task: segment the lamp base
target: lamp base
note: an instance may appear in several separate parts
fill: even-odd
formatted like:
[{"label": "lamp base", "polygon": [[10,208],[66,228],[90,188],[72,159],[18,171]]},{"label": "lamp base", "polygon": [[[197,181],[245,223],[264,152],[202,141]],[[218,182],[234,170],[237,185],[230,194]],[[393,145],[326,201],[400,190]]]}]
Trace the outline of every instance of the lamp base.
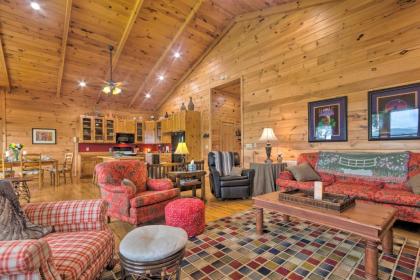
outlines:
[{"label": "lamp base", "polygon": [[266,154],[267,158],[266,157],[265,163],[272,163],[271,156],[271,152],[272,148],[271,144],[267,142],[265,149],[266,150]]}]

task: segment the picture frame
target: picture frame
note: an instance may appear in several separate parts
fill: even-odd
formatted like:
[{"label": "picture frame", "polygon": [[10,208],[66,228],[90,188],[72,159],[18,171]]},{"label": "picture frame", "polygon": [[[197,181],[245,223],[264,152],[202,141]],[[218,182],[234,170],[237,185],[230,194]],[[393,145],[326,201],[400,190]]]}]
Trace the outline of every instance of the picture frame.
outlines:
[{"label": "picture frame", "polygon": [[368,141],[399,140],[411,140],[420,139],[420,83],[419,83],[383,89],[368,91]]},{"label": "picture frame", "polygon": [[347,96],[340,97],[316,101],[308,103],[308,142],[344,142],[348,140],[347,113]]},{"label": "picture frame", "polygon": [[56,144],[56,129],[44,128],[32,128],[32,144],[47,144],[52,145]]}]

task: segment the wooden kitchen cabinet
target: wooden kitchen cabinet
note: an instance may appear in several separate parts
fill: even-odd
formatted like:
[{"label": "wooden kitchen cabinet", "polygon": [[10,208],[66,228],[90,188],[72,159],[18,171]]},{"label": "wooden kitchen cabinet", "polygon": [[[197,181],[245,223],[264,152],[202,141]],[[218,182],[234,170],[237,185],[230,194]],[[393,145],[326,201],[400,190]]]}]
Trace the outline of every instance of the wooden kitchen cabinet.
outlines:
[{"label": "wooden kitchen cabinet", "polygon": [[136,122],[136,129],[135,142],[138,143],[143,143],[144,141],[144,123],[142,122]]},{"label": "wooden kitchen cabinet", "polygon": [[81,116],[80,119],[80,132],[79,136],[80,140],[79,141],[83,143],[89,143],[94,142],[93,131],[93,121],[92,117],[88,116]]},{"label": "wooden kitchen cabinet", "polygon": [[117,118],[116,121],[116,132],[119,133],[129,133],[134,134],[136,129],[136,121],[134,120],[119,118]]},{"label": "wooden kitchen cabinet", "polygon": [[108,143],[115,143],[116,139],[115,126],[115,120],[110,118],[105,118],[105,142]]},{"label": "wooden kitchen cabinet", "polygon": [[96,143],[100,143],[104,142],[105,138],[104,131],[104,126],[105,126],[104,122],[104,118],[100,117],[94,117],[93,119],[92,117],[94,128],[94,142]]}]

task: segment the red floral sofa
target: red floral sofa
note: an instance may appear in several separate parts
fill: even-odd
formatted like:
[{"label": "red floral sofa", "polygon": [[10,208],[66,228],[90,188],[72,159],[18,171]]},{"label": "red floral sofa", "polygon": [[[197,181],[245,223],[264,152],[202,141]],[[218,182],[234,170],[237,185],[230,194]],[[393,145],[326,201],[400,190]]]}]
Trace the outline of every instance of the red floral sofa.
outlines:
[{"label": "red floral sofa", "polygon": [[[97,183],[100,188],[102,198],[108,202],[108,216],[136,225],[150,221],[164,216],[164,207],[171,201],[178,198],[180,193],[178,188],[174,188],[172,182],[168,179],[147,179],[147,167],[145,163],[135,160],[125,160],[123,161],[114,161],[106,162],[96,165],[95,170],[97,178]],[[136,191],[122,184],[122,179],[129,179],[136,185]]]},{"label": "red floral sofa", "polygon": [[[325,187],[325,191],[331,193],[342,194],[354,196],[358,199],[362,201],[378,203],[393,207],[398,210],[398,219],[416,223],[420,223],[420,195],[415,194],[404,184],[397,184],[377,181],[377,182],[368,181],[351,177],[341,176],[337,176],[325,173],[319,173]],[[313,182],[299,182],[295,180],[291,172],[285,171],[279,174],[276,183],[280,190],[284,190],[288,188],[309,189],[313,189]],[[414,153],[410,152],[410,157],[408,165],[409,170],[408,179],[420,173],[420,153]],[[318,160],[319,153],[304,153],[299,156],[297,162],[299,164],[306,162],[310,164],[314,169]]]},{"label": "red floral sofa", "polygon": [[0,279],[55,280],[90,280],[97,279],[106,266],[111,267],[113,263],[114,243],[114,237],[106,222],[106,203],[102,200],[78,200],[28,204],[24,207],[24,211],[30,221],[35,224],[53,227],[53,232],[40,239],[35,239],[4,241],[0,241]]}]

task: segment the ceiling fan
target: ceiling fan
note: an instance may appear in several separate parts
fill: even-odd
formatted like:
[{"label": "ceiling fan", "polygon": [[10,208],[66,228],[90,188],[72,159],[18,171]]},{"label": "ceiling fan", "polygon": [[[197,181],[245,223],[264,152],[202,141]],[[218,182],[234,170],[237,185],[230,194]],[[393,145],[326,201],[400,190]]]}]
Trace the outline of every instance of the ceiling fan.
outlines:
[{"label": "ceiling fan", "polygon": [[106,94],[107,95],[118,95],[122,93],[122,83],[118,82],[114,82],[112,76],[113,72],[112,65],[112,53],[114,48],[111,44],[108,49],[109,49],[110,65],[110,69],[109,74],[110,72],[110,78],[109,80],[105,82],[105,84],[102,89],[102,92]]}]

